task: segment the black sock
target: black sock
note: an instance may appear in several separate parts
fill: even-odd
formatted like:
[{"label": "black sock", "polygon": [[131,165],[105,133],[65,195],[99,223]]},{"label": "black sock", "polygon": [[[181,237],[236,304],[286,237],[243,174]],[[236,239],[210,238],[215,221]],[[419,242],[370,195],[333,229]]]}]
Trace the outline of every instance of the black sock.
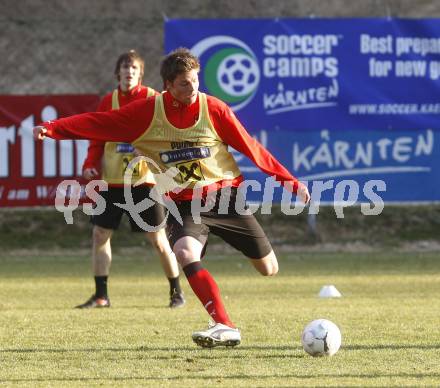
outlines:
[{"label": "black sock", "polygon": [[107,299],[108,298],[107,289],[107,280],[108,276],[95,276],[95,283],[96,291],[95,296],[98,298],[103,298]]},{"label": "black sock", "polygon": [[172,295],[175,293],[180,293],[182,292],[181,289],[178,275],[177,277],[173,278],[168,278],[169,283],[170,287],[170,295]]},{"label": "black sock", "polygon": [[182,268],[183,271],[186,277],[188,278],[197,272],[203,269],[201,262],[202,261],[196,261],[189,264]]}]

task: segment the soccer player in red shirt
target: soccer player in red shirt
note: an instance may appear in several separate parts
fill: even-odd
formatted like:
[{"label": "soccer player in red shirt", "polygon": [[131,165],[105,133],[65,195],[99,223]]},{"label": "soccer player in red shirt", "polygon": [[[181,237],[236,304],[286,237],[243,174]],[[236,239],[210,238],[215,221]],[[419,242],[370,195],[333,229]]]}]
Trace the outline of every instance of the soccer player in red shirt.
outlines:
[{"label": "soccer player in red shirt", "polygon": [[[273,176],[294,193],[305,203],[309,202],[310,196],[307,187],[290,174],[263,146],[250,136],[229,107],[218,99],[198,91],[199,86],[198,73],[200,69],[199,61],[188,49],[180,48],[167,55],[160,66],[166,92],[158,96],[135,102],[117,111],[105,113],[88,113],[45,123],[34,129],[35,138],[42,139],[47,136],[57,139],[86,138],[101,140],[130,142],[141,154],[145,155],[164,171],[171,171],[175,181],[175,189],[167,194],[179,211],[180,218],[170,214],[167,220],[167,230],[170,243],[192,289],[214,322],[208,329],[194,332],[192,336],[194,342],[203,347],[224,346],[233,346],[240,343],[241,335],[227,314],[219,289],[212,275],[202,266],[201,259],[204,253],[209,233],[214,233],[248,257],[258,272],[265,276],[274,276],[278,271],[278,262],[270,243],[260,225],[248,209],[244,207],[244,212],[237,210],[244,201],[238,188],[244,179],[227,147],[231,146],[251,159],[263,172]],[[194,216],[194,203],[204,204],[197,223]]]},{"label": "soccer player in red shirt", "polygon": [[[176,259],[169,245],[164,228],[158,231],[144,231],[138,226],[129,213],[113,204],[124,202],[124,174],[126,166],[134,156],[134,149],[129,143],[113,142],[91,141],[88,149],[88,153],[83,165],[83,177],[88,180],[99,179],[100,175],[108,183],[108,190],[99,193],[107,201],[104,213],[92,216],[91,221],[93,225],[92,237],[93,241],[92,264],[95,282],[95,292],[90,299],[75,307],[80,308],[89,308],[110,307],[110,300],[108,296],[107,283],[112,259],[111,240],[113,233],[119,226],[124,212],[129,218],[132,232],[143,232],[156,251],[160,258],[163,269],[168,279],[170,288],[170,295],[169,308],[182,307],[185,302],[179,280],[179,271]],[[118,109],[134,101],[159,94],[154,89],[141,85],[144,71],[144,60],[134,49],[120,55],[117,60],[114,73],[118,81],[118,88],[104,96],[97,110],[103,112]],[[142,219],[150,225],[160,225],[165,217],[164,207],[157,203],[141,214]],[[154,181],[150,179],[144,184],[132,188],[132,194],[137,202],[148,196]],[[136,167],[137,179],[142,175],[150,176],[147,171],[147,166],[143,164]]]}]

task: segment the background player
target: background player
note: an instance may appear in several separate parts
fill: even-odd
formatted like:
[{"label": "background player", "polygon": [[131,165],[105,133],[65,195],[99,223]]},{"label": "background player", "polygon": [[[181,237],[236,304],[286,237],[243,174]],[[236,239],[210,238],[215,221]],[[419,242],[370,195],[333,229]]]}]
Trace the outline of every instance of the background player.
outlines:
[{"label": "background player", "polygon": [[[76,307],[81,308],[110,307],[110,301],[108,296],[107,283],[112,259],[111,242],[112,232],[119,227],[124,211],[113,203],[124,203],[123,189],[125,168],[133,157],[133,147],[128,143],[91,141],[86,159],[83,166],[83,177],[88,180],[98,179],[102,170],[102,177],[108,184],[108,191],[103,191],[99,194],[106,199],[106,208],[103,214],[92,216],[93,230],[93,241],[92,264],[95,281],[95,294],[84,303]],[[141,85],[144,69],[144,61],[134,49],[120,55],[116,63],[114,74],[118,81],[118,88],[103,97],[97,111],[106,111],[115,110],[138,99],[144,99],[158,94],[154,89]],[[178,266],[163,229],[157,232],[145,232],[146,237],[159,255],[163,269],[169,281],[170,291],[170,299],[169,306],[173,308],[182,306],[185,301],[180,287]],[[132,173],[135,179],[147,175],[147,184],[140,186],[132,187],[132,194],[136,202],[148,196],[149,191],[154,182],[149,173],[145,164],[139,164]],[[164,220],[164,209],[161,205],[157,204],[142,213],[143,220],[150,225],[158,225]],[[143,232],[131,217],[127,212],[133,232]]]}]

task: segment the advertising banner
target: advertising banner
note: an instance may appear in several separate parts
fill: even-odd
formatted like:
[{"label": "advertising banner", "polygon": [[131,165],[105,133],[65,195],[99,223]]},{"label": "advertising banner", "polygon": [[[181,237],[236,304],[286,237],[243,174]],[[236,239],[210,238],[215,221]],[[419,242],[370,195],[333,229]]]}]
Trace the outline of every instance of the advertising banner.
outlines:
[{"label": "advertising banner", "polygon": [[[309,181],[309,188],[313,180],[355,181],[360,190],[359,201],[368,200],[363,191],[366,181],[382,180],[387,188],[379,195],[387,202],[430,202],[440,200],[440,148],[438,144],[440,130],[440,21],[435,19],[381,19],[292,19],[168,20],[165,24],[165,47],[166,53],[180,46],[187,47],[199,57],[202,67],[200,74],[200,90],[218,97],[230,105],[249,132],[265,142],[268,149],[298,177]],[[237,154],[242,172],[262,182],[267,178]],[[322,201],[334,201],[335,192],[333,188],[323,192]],[[257,193],[251,195],[256,200],[261,199],[261,194]]]},{"label": "advertising banner", "polygon": [[69,140],[57,141],[48,138],[41,142],[34,141],[32,131],[33,127],[41,122],[88,111],[96,110],[100,97],[96,95],[64,95],[42,96],[10,96],[2,95],[0,99],[0,207],[53,206],[57,186],[64,179],[81,179],[82,164],[87,153],[88,140]]}]

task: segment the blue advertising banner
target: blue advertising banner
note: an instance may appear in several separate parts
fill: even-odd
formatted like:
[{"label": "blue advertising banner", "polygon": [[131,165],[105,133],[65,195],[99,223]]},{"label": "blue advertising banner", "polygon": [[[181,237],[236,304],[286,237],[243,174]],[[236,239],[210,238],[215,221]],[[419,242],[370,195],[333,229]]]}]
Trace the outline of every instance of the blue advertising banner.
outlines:
[{"label": "blue advertising banner", "polygon": [[[199,57],[202,67],[200,75],[200,89],[221,99],[231,106],[250,133],[258,137],[276,157],[298,177],[307,180],[337,181],[354,180],[360,187],[359,201],[365,199],[363,188],[368,180],[383,180],[387,190],[379,194],[385,201],[414,202],[440,200],[440,148],[437,144],[440,128],[440,19],[388,19],[284,19],[168,20],[165,24],[165,47],[166,53],[180,46],[186,46]],[[240,167],[247,177],[252,177],[261,182],[266,179],[265,175],[257,171],[244,159],[239,159]],[[335,190],[328,190],[322,193],[322,201],[333,201]],[[261,194],[255,193],[249,198],[261,199]]]},{"label": "blue advertising banner", "polygon": [[[325,129],[319,130],[292,131],[279,129],[270,131],[262,130],[255,137],[274,154],[281,163],[294,172],[297,178],[308,183],[313,199],[326,203],[339,202],[348,198],[350,189],[356,197],[356,202],[374,202],[374,195],[367,191],[372,190],[386,202],[432,202],[440,200],[440,132],[429,129],[422,131],[383,131],[379,130],[361,131],[331,130]],[[234,155],[245,177],[260,182],[262,189],[248,190],[249,200],[261,201],[264,196],[264,188],[269,182],[268,177],[243,155],[236,153]],[[281,188],[274,188],[275,200],[280,201],[282,193]],[[326,189],[320,191],[319,186],[325,185]],[[345,197],[340,197],[345,193]]]}]

